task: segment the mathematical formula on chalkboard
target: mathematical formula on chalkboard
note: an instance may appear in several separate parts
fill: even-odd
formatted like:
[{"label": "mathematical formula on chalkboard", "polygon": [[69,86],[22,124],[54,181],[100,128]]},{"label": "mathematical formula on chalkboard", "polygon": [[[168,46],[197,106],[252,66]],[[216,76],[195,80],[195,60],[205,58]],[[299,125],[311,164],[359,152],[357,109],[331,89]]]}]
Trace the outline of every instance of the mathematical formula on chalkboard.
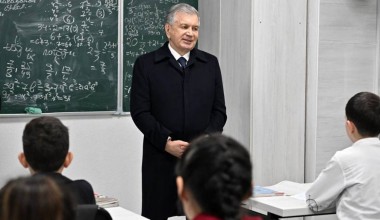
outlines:
[{"label": "mathematical formula on chalkboard", "polygon": [[[132,0],[124,1],[122,7],[117,0],[0,0],[0,56],[1,114],[13,114],[24,113],[25,107],[36,107],[41,109],[43,113],[60,112],[116,111],[120,109],[125,112],[129,112],[129,94],[132,77],[133,63],[138,56],[156,49],[166,41],[164,30],[165,16],[168,9],[174,4],[185,2],[197,7],[197,0],[182,1],[176,0]],[[122,22],[123,46],[119,41],[119,29]],[[123,80],[123,88],[119,89],[119,79]],[[118,19],[121,9],[124,15],[122,20]],[[123,61],[121,69],[118,61],[120,55]],[[123,97],[121,102],[118,96]]]}]

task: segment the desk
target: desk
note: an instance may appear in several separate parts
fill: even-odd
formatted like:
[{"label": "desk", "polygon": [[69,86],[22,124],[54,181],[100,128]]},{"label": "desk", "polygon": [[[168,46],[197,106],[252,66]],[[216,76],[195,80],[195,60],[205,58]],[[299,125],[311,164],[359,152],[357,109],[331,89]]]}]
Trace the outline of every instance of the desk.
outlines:
[{"label": "desk", "polygon": [[335,210],[327,210],[323,212],[313,213],[308,207],[305,201],[299,198],[297,198],[297,194],[302,194],[311,186],[310,182],[309,184],[297,183],[289,181],[283,181],[278,184],[271,186],[265,187],[273,190],[286,193],[284,196],[258,197],[256,198],[252,197],[245,201],[243,207],[255,213],[258,213],[266,216],[271,219],[288,218],[310,216],[331,214],[335,214]]},{"label": "desk", "polygon": [[121,207],[113,207],[109,208],[106,208],[106,209],[110,214],[113,220],[148,220],[148,219],[142,216],[125,209]]}]

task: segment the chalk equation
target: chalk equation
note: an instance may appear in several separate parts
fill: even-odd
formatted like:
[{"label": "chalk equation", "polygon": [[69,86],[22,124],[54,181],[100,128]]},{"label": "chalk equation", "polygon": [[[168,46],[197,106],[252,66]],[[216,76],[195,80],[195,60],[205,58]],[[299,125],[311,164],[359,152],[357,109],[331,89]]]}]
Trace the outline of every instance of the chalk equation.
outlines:
[{"label": "chalk equation", "polygon": [[124,110],[129,111],[129,102],[133,68],[133,64],[137,57],[161,47],[166,42],[166,36],[164,32],[165,16],[168,10],[173,4],[178,3],[178,0],[171,1],[167,0],[149,1],[133,0],[135,1],[128,1],[124,7],[124,80],[123,96],[124,98]]},{"label": "chalk equation", "polygon": [[99,111],[116,108],[117,92],[118,29],[118,0],[112,0],[0,0],[0,29],[2,33],[0,37],[0,69],[1,95],[3,106],[1,113],[17,113],[26,106],[35,106],[41,108],[43,112],[62,111],[86,111],[90,110]]}]

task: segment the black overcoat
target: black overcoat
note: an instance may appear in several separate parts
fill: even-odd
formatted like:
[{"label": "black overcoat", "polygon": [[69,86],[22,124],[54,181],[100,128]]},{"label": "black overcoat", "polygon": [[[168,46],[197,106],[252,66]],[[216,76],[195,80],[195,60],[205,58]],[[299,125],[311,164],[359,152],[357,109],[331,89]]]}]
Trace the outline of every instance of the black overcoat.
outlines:
[{"label": "black overcoat", "polygon": [[191,50],[189,61],[184,71],[172,55],[167,42],[157,50],[141,56],[135,61],[132,82],[130,107],[132,119],[144,136],[143,146],[142,179],[143,194],[142,215],[153,220],[165,219],[170,216],[176,215],[177,197],[176,192],[174,168],[177,159],[164,151],[168,136],[175,140],[190,141],[201,134],[218,132],[222,131],[227,118],[221,72],[217,58],[209,53],[196,49]]}]

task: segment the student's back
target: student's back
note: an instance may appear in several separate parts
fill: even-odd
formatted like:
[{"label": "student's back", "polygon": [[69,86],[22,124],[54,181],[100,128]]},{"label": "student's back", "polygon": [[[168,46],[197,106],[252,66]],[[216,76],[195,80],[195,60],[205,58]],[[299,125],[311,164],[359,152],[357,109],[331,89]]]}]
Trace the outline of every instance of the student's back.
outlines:
[{"label": "student's back", "polygon": [[63,169],[69,166],[73,158],[73,154],[69,150],[69,134],[68,129],[58,118],[47,116],[32,119],[25,127],[22,138],[23,142],[23,151],[19,156],[19,161],[25,168],[29,168],[30,172],[35,175],[43,175],[48,176],[55,180],[60,186],[64,187],[72,194],[78,204],[95,204],[95,199],[94,192],[91,185],[86,180],[72,180],[62,175]]},{"label": "student's back", "polygon": [[346,114],[347,118],[346,125],[346,131],[353,144],[349,147],[343,150],[336,152],[325,168],[314,182],[311,187],[306,193],[307,201],[311,209],[318,212],[330,208],[336,207],[336,212],[339,219],[344,220],[374,220],[380,219],[380,141],[378,136],[380,132],[380,97],[372,93],[362,92],[353,96],[348,102],[346,106]]},{"label": "student's back", "polygon": [[60,173],[52,172],[46,172],[48,173],[42,172],[44,173],[37,173],[34,175],[42,175],[47,176],[49,177],[55,181],[61,186],[65,188],[65,190],[71,193],[73,197],[77,204],[95,204],[94,192],[92,187],[88,181],[84,180],[72,180],[65,176]]}]

